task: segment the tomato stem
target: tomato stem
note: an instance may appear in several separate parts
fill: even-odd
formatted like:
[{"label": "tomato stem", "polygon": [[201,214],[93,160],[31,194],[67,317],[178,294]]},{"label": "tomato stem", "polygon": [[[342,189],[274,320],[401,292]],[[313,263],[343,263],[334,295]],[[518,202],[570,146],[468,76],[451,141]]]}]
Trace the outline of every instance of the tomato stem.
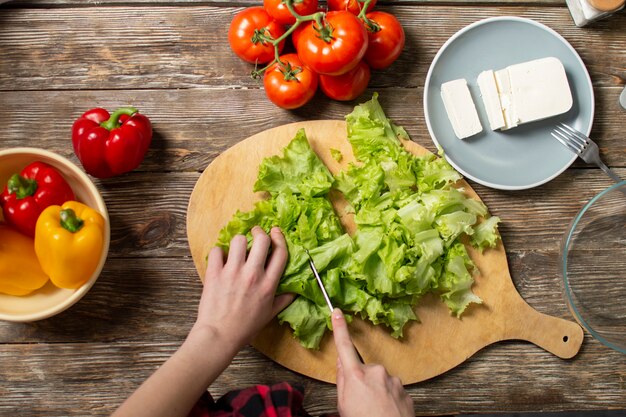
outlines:
[{"label": "tomato stem", "polygon": [[[274,64],[278,62],[284,72],[290,73],[293,70],[279,60],[279,44],[295,31],[303,22],[314,21],[321,27],[323,19],[325,16],[325,12],[317,12],[307,15],[299,15],[294,8],[294,3],[298,3],[298,0],[284,0],[286,6],[290,13],[296,18],[296,22],[291,27],[285,31],[285,33],[276,39],[273,39],[263,34],[257,38],[261,41],[266,41],[270,43],[274,46],[275,54],[274,60],[260,70],[253,70],[251,76],[256,79],[261,77],[262,74]],[[369,3],[370,0],[365,0]]]},{"label": "tomato stem", "polygon": [[283,76],[286,81],[291,81],[300,82],[296,76],[298,73],[302,72],[302,68],[300,67],[295,67],[295,68],[291,66],[291,63],[287,62],[287,64],[285,64],[281,62],[281,66],[283,66],[283,72],[282,70]]},{"label": "tomato stem", "polygon": [[293,7],[293,0],[286,0],[285,4],[292,15],[296,18],[296,21],[282,36],[271,42],[277,49],[279,44],[295,31],[299,25],[305,22],[310,21],[320,21],[325,14],[324,12],[318,12],[308,15],[301,16],[297,13]]},{"label": "tomato stem", "polygon": [[260,43],[264,45],[269,42],[270,44],[273,40],[269,31],[265,28],[261,28],[263,29],[255,29],[254,33],[251,39],[251,42],[255,44]]},{"label": "tomato stem", "polygon": [[323,40],[324,42],[329,43],[333,40],[333,33],[334,29],[330,23],[324,21],[323,23],[321,18],[320,21],[316,21],[316,26],[314,26],[314,29],[317,33],[319,38]]},{"label": "tomato stem", "polygon": [[264,67],[260,69],[255,68],[251,73],[251,77],[254,79],[259,79],[264,72],[275,63],[278,61],[275,57],[273,60]]},{"label": "tomato stem", "polygon": [[372,20],[366,17],[367,11],[372,0],[356,0],[360,3],[364,3],[357,17],[362,20],[366,28],[370,32],[375,33],[381,30],[380,26]]}]

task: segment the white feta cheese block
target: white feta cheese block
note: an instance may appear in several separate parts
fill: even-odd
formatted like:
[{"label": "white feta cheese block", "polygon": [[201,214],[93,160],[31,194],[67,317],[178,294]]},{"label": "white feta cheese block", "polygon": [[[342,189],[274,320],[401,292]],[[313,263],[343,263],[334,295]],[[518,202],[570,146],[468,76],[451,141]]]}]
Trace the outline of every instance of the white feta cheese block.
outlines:
[{"label": "white feta cheese block", "polygon": [[455,134],[460,140],[474,135],[482,131],[482,126],[478,117],[477,111],[475,106],[465,79],[458,79],[441,84],[441,93],[447,115],[452,125]]},{"label": "white feta cheese block", "polygon": [[[522,124],[540,120],[562,114],[570,110],[573,104],[573,100],[566,73],[561,61],[553,57],[548,57],[509,66],[494,73],[501,110],[504,120],[504,126],[500,129],[505,130]],[[496,129],[491,121],[496,112],[491,109],[493,99],[491,91],[488,98],[488,102],[483,92],[483,100],[492,128]],[[488,75],[482,75],[490,71],[485,71],[479,75],[479,84],[482,90],[481,79],[487,89],[490,82]]]},{"label": "white feta cheese block", "polygon": [[481,96],[491,129],[496,130],[505,127],[505,122],[502,109],[495,76],[494,72],[491,70],[480,72],[477,81],[481,92]]},{"label": "white feta cheese block", "polygon": [[561,61],[553,57],[548,57],[507,67],[510,83],[512,102],[511,106],[515,111],[515,115],[518,124],[536,121],[562,114],[570,110],[573,104],[573,100],[566,73]]}]

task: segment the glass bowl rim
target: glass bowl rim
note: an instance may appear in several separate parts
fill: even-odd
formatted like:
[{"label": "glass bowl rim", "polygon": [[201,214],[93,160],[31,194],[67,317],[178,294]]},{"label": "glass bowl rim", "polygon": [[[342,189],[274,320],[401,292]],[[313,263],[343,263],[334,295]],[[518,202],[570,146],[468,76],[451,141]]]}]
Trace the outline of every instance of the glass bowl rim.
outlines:
[{"label": "glass bowl rim", "polygon": [[626,353],[626,345],[621,347],[607,340],[590,326],[579,311],[572,297],[572,294],[567,273],[567,257],[571,240],[580,220],[589,209],[592,206],[605,195],[618,188],[626,185],[626,180],[622,180],[621,182],[613,184],[600,192],[591,199],[578,213],[572,221],[564,238],[561,250],[561,273],[564,289],[568,304],[574,314],[577,321],[596,339],[606,346],[619,352]]}]

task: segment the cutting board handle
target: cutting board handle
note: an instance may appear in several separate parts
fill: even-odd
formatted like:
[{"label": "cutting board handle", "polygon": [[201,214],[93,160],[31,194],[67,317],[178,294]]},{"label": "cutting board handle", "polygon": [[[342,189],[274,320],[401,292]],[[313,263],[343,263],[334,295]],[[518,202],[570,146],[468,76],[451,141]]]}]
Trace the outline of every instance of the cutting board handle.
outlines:
[{"label": "cutting board handle", "polygon": [[530,342],[563,359],[569,359],[576,355],[580,349],[584,336],[581,326],[574,322],[540,313],[534,309],[522,300],[519,307],[521,311],[517,314],[511,315],[506,327],[504,339],[509,339],[524,340]]}]

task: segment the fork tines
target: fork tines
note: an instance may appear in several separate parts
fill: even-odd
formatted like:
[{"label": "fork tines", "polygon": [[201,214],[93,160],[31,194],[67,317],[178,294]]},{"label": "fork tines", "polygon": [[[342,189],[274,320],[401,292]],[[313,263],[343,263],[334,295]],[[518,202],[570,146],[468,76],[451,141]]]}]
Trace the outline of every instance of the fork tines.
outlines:
[{"label": "fork tines", "polygon": [[560,123],[551,133],[551,135],[569,149],[574,152],[578,154],[582,153],[589,143],[589,139],[576,130],[564,123]]}]

